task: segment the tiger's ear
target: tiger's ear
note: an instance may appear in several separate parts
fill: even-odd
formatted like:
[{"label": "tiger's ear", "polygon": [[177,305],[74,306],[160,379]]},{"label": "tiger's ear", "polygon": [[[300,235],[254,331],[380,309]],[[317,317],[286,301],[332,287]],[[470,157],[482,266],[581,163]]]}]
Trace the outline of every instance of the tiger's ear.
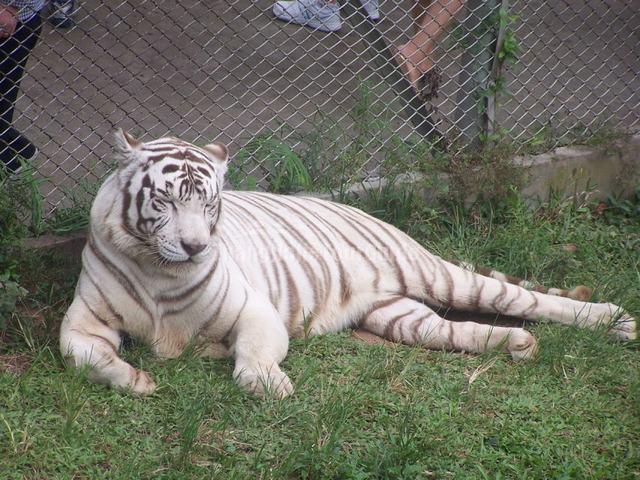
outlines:
[{"label": "tiger's ear", "polygon": [[124,168],[137,158],[137,151],[142,142],[120,128],[115,133],[115,155],[120,168]]},{"label": "tiger's ear", "polygon": [[216,167],[216,172],[221,186],[224,182],[224,176],[227,170],[228,160],[229,158],[228,147],[224,144],[220,142],[215,142],[210,144],[205,145],[203,148],[206,152],[210,154],[209,157],[213,160]]}]

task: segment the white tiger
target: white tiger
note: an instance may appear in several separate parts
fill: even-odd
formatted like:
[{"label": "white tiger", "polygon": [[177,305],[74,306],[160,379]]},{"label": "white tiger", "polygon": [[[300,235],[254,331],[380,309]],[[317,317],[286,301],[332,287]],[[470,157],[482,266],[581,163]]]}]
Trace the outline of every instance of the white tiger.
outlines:
[{"label": "white tiger", "polygon": [[60,341],[62,353],[77,367],[90,364],[90,379],[145,395],[156,388],[151,377],[118,357],[122,331],[149,344],[159,357],[176,357],[192,342],[202,355],[235,357],[234,377],[241,386],[259,395],[268,390],[281,397],[291,394],[294,387],[279,365],[287,353],[289,336],[339,331],[349,328],[359,328],[394,341],[436,349],[479,352],[500,347],[517,360],[531,357],[536,352],[536,340],[527,330],[444,320],[431,308],[444,307],[479,312],[493,312],[533,320],[543,317],[559,323],[591,327],[606,325],[612,333],[624,339],[636,338],[635,319],[612,303],[586,303],[567,296],[581,297],[583,291],[554,290],[554,296],[509,283],[513,279],[492,271],[483,276],[436,257],[402,232],[352,207],[316,199],[250,192],[221,191],[228,158],[227,148],[218,142],[200,148],[172,137],[144,143],[121,131],[116,134],[119,167],[102,185],[92,207],[90,229],[75,297],[62,322]]}]

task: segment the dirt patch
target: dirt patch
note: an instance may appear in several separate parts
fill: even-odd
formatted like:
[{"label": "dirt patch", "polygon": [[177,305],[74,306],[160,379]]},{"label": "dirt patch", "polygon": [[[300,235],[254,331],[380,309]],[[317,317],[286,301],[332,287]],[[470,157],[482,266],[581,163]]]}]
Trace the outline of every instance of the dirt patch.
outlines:
[{"label": "dirt patch", "polygon": [[30,367],[32,360],[28,355],[24,354],[8,354],[4,355],[0,355],[0,372],[12,374],[17,376],[21,375]]}]

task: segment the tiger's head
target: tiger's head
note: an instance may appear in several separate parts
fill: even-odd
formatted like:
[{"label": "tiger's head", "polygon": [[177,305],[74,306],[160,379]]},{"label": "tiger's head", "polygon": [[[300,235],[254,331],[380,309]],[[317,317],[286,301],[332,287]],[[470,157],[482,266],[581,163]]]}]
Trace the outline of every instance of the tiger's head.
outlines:
[{"label": "tiger's head", "polygon": [[116,157],[118,161],[118,168],[112,180],[111,189],[118,188],[117,198],[112,198],[109,219],[105,222],[110,233],[111,243],[128,255],[138,257],[149,256],[160,266],[187,266],[201,263],[211,256],[217,224],[221,213],[221,193],[228,160],[228,150],[224,144],[214,143],[199,147],[175,138],[163,138],[144,143],[119,129],[116,133]]}]

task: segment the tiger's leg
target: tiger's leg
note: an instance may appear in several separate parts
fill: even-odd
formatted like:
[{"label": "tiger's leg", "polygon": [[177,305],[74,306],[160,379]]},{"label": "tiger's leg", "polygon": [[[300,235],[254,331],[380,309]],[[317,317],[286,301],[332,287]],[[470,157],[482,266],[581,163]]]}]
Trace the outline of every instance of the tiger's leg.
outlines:
[{"label": "tiger's leg", "polygon": [[154,391],[156,387],[154,382],[146,372],[136,369],[118,356],[118,351],[121,341],[120,334],[98,318],[78,295],[64,317],[61,327],[60,338],[60,346],[62,354],[75,368],[90,366],[89,379],[98,383],[104,383],[123,390],[129,390],[138,394],[148,394]]},{"label": "tiger's leg", "polygon": [[461,310],[502,314],[535,321],[542,317],[557,323],[595,329],[604,326],[608,327],[610,333],[624,340],[631,340],[637,338],[635,319],[618,306],[610,303],[594,303],[575,300],[566,297],[544,294],[492,278],[485,277],[444,262],[441,271],[447,270],[447,277],[439,282],[435,282],[432,290],[435,297],[442,300],[441,305]]},{"label": "tiger's leg", "polygon": [[242,310],[235,325],[233,348],[235,360],[234,377],[239,385],[251,393],[261,396],[272,394],[279,398],[283,398],[293,393],[294,389],[289,377],[280,369],[279,364],[287,355],[289,338],[287,329],[270,303],[258,301],[256,292],[256,301],[246,305]]},{"label": "tiger's leg", "polygon": [[430,349],[441,349],[479,353],[498,347],[510,353],[514,360],[528,359],[536,355],[537,343],[532,334],[521,328],[496,327],[472,322],[454,322],[443,319],[427,306],[415,300],[400,296],[395,296],[379,302],[364,316],[359,327],[369,332],[390,340],[411,345],[421,345]]},{"label": "tiger's leg", "polygon": [[551,288],[538,284],[526,279],[516,277],[490,268],[474,265],[467,262],[453,260],[449,260],[449,262],[471,272],[474,272],[480,275],[522,287],[528,290],[532,290],[541,293],[545,293],[551,295],[566,297],[576,300],[588,302],[592,295],[592,289],[584,285],[580,285],[570,289]]}]

